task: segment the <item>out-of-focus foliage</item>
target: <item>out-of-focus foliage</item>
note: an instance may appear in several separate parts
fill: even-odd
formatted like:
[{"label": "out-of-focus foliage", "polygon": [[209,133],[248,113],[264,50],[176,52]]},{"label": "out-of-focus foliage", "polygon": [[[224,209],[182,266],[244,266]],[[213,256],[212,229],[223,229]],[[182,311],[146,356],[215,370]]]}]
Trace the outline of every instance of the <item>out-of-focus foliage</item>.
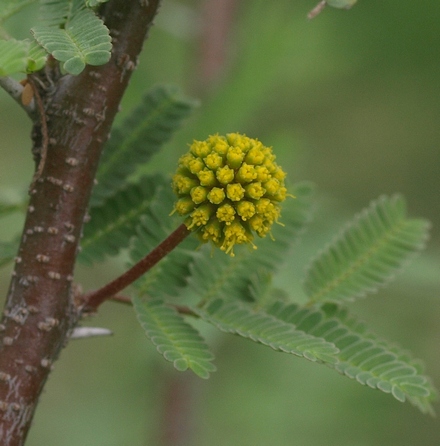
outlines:
[{"label": "out-of-focus foliage", "polygon": [[[199,0],[164,2],[123,105],[122,118],[135,104],[140,94],[158,81],[176,83],[190,94],[202,97],[202,110],[147,170],[173,172],[177,153],[184,153],[187,142],[213,132],[244,131],[276,146],[280,164],[287,168],[290,179],[310,179],[316,183],[320,200],[312,227],[295,249],[296,259],[286,258],[294,267],[274,277],[277,284],[290,286],[300,303],[307,299],[297,284],[308,258],[355,211],[380,194],[399,192],[406,196],[411,215],[421,215],[433,221],[433,235],[427,255],[423,254],[391,288],[372,299],[353,304],[357,312],[378,332],[420,353],[427,363],[427,372],[440,383],[440,363],[438,353],[438,290],[440,209],[436,195],[440,187],[439,133],[440,103],[438,84],[440,65],[438,61],[440,6],[438,0],[426,0],[420,8],[411,0],[361,1],[349,11],[327,8],[310,23],[304,18],[315,2],[283,0],[267,9],[267,1],[238,2],[227,41],[228,49],[221,80],[206,92],[199,68],[200,35],[195,34],[201,8]],[[355,437],[359,444],[437,444],[440,440],[438,422],[417,414],[413,408],[331,374],[324,368],[267,350],[238,339],[228,339],[216,348],[218,371],[208,382],[197,383],[197,397],[189,403],[197,426],[190,444],[224,446],[234,444],[258,446],[293,444],[351,446]],[[163,400],[171,388],[187,390],[188,380],[167,374],[152,358],[145,360],[145,334],[133,324],[132,310],[108,305],[91,323],[110,325],[117,335],[111,339],[92,340],[69,344],[51,377],[29,438],[29,445],[138,444],[158,444],[162,417],[155,404],[147,407],[146,401]],[[24,195],[32,170],[28,135],[30,130],[22,111],[13,107],[4,93],[0,97],[0,121],[3,144],[0,168],[0,189],[9,196]],[[79,266],[76,279],[89,289],[122,269],[113,263],[90,273]],[[27,36],[31,16],[7,20],[8,31]],[[5,240],[22,221],[11,215],[2,227]],[[2,295],[6,294],[9,270],[3,271],[1,278]]]}]

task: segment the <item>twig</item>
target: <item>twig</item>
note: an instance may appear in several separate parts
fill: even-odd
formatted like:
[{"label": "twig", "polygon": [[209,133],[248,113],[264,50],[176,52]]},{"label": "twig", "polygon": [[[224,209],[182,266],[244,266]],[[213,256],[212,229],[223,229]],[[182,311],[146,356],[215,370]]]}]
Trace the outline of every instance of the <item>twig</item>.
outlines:
[{"label": "twig", "polygon": [[114,295],[109,298],[109,300],[120,303],[132,306],[132,301],[130,297],[126,296],[118,295]]},{"label": "twig", "polygon": [[116,279],[99,289],[85,294],[83,297],[84,302],[82,310],[86,312],[90,312],[94,311],[105,301],[115,296],[122,290],[131,284],[140,277],[147,272],[189,235],[190,232],[183,223],[174,232],[155,248],[145,257]]},{"label": "twig", "polygon": [[35,105],[35,101],[31,101],[28,105],[24,105],[21,100],[22,93],[24,87],[20,83],[12,78],[5,76],[0,76],[0,87],[4,89],[25,111],[32,121],[36,121],[37,113]]}]

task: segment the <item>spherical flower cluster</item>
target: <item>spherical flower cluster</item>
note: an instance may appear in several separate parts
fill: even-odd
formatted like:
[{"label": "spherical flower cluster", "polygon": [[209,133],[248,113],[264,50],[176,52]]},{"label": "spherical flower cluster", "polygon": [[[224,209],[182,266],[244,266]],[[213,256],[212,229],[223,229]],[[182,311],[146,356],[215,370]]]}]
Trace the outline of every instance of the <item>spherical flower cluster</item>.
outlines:
[{"label": "spherical flower cluster", "polygon": [[277,165],[271,148],[265,146],[259,141],[237,133],[231,133],[224,136],[214,135],[203,141],[194,141],[188,153],[180,158],[177,171],[173,178],[173,188],[178,197],[174,211],[183,216],[188,216],[185,222],[188,229],[195,230],[203,242],[211,242],[227,253],[233,255],[234,244],[252,243],[254,233],[263,238],[269,231],[272,225],[280,216],[280,203],[286,198],[287,190],[284,184],[285,172]]}]

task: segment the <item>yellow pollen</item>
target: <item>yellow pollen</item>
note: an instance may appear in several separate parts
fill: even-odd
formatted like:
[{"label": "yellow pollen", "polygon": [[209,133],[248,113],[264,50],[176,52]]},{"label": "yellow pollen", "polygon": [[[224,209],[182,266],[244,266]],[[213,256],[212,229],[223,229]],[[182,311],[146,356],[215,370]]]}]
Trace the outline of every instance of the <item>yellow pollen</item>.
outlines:
[{"label": "yellow pollen", "polygon": [[218,169],[216,173],[216,177],[221,184],[226,184],[224,185],[231,183],[234,179],[234,170],[232,169],[228,166],[225,166],[219,169]]},{"label": "yellow pollen", "polygon": [[232,201],[240,201],[243,197],[245,193],[245,189],[239,183],[235,183],[233,184],[228,184],[226,187],[226,194],[228,198]]}]

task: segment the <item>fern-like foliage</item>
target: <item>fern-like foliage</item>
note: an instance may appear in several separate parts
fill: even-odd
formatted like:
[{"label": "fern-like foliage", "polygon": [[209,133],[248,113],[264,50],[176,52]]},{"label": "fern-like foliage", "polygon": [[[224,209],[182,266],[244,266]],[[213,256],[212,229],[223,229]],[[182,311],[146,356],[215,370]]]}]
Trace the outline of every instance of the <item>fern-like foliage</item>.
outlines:
[{"label": "fern-like foliage", "polygon": [[[33,36],[40,45],[56,59],[63,63],[62,67],[68,73],[76,75],[82,72],[86,65],[102,65],[110,60],[111,40],[108,29],[101,20],[91,9],[82,9],[76,6],[79,2],[60,2],[54,4],[60,8],[53,8],[54,3],[47,2],[50,7],[45,15],[49,23],[49,26],[38,26],[31,29]],[[60,20],[64,20],[63,29],[58,27]]]},{"label": "fern-like foliage", "polygon": [[84,0],[39,0],[40,5],[39,10],[39,20],[42,25],[46,27],[63,27],[70,22],[79,11],[84,9],[86,5]]},{"label": "fern-like foliage", "polygon": [[254,311],[250,305],[235,301],[228,301],[221,299],[216,299],[203,308],[196,311],[202,319],[214,325],[222,331],[238,335],[268,346],[275,350],[293,354],[314,361],[334,364],[338,361],[335,356],[338,350],[332,343],[326,341],[320,337],[308,334],[298,329],[290,323],[282,321],[263,311]]},{"label": "fern-like foliage", "polygon": [[81,244],[82,249],[78,260],[89,264],[95,261],[103,261],[107,255],[117,255],[121,249],[128,247],[129,241],[133,235],[142,215],[146,213],[158,187],[164,183],[164,179],[158,175],[140,178],[137,183],[128,185],[106,200],[100,205],[90,207],[90,222],[85,225],[83,238]]},{"label": "fern-like foliage", "polygon": [[173,362],[174,367],[181,372],[190,369],[199,376],[203,378],[208,378],[210,373],[216,370],[215,366],[212,363],[214,356],[209,350],[206,344],[196,329],[187,323],[179,313],[159,300],[144,300],[134,297],[133,302],[134,307],[141,325],[145,331],[147,336],[166,360]]},{"label": "fern-like foliage", "polygon": [[16,73],[34,72],[42,68],[46,61],[47,55],[46,51],[37,44],[28,40],[19,40],[11,39],[9,40],[0,40],[0,76],[7,76]]},{"label": "fern-like foliage", "polygon": [[400,195],[391,197],[384,196],[371,204],[369,208],[360,213],[326,249],[313,261],[308,269],[304,285],[309,298],[311,302],[326,302],[330,301],[339,302],[351,300],[376,291],[379,286],[389,281],[411,256],[422,249],[428,234],[429,223],[421,219],[407,219],[405,201]]},{"label": "fern-like foliage", "polygon": [[134,109],[121,126],[112,131],[112,135],[105,148],[97,176],[98,183],[93,192],[91,204],[99,204],[106,197],[110,196],[126,182],[127,177],[131,174],[141,165],[146,163],[171,137],[173,133],[194,108],[198,104],[195,100],[184,97],[177,88],[169,86],[155,86],[144,97],[138,107]]},{"label": "fern-like foliage", "polygon": [[278,302],[267,309],[269,314],[278,319],[296,326],[296,330],[301,330],[310,335],[322,338],[336,346],[339,351],[336,355],[338,362],[329,365],[340,373],[363,384],[386,393],[390,393],[398,400],[402,402],[408,400],[424,412],[432,413],[431,402],[436,398],[436,393],[429,380],[423,373],[421,365],[407,354],[395,346],[391,346],[366,329],[364,325],[348,314],[346,310],[334,304],[327,304],[319,309]]}]

